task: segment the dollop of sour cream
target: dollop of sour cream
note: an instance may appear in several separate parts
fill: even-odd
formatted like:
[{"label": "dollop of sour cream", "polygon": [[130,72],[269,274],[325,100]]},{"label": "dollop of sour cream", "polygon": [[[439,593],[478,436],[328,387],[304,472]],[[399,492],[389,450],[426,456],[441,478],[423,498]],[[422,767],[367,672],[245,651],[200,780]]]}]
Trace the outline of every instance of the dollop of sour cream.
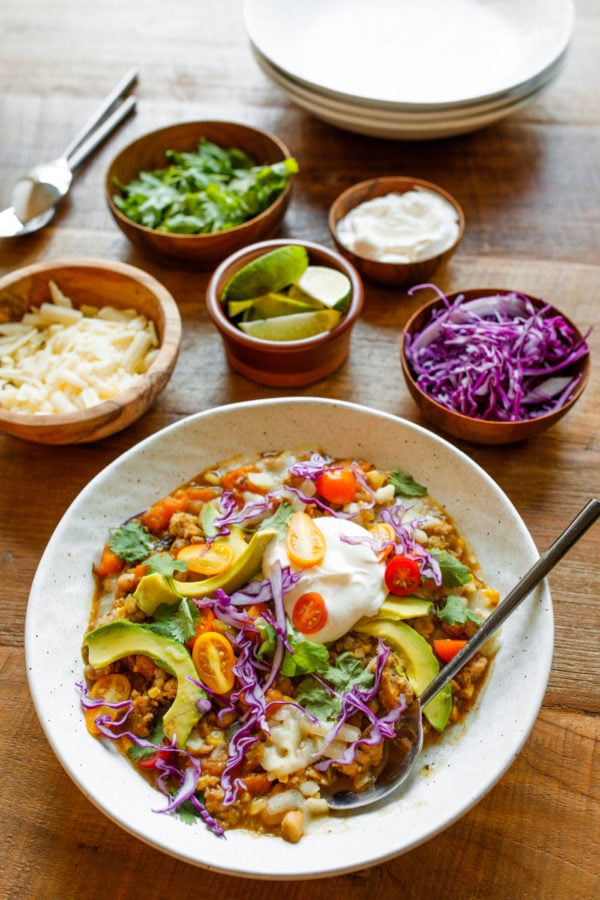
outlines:
[{"label": "dollop of sour cream", "polygon": [[308,592],[318,592],[324,599],[328,613],[325,625],[318,631],[308,636],[310,640],[325,643],[334,641],[348,632],[360,618],[376,614],[388,594],[384,583],[385,564],[378,561],[369,543],[349,543],[343,540],[343,536],[354,538],[369,537],[369,532],[361,526],[351,521],[333,517],[317,517],[313,520],[325,537],[326,547],[324,558],[320,564],[302,569],[289,561],[284,541],[274,539],[267,548],[263,557],[263,575],[268,577],[276,562],[295,571],[302,571],[302,576],[294,587],[284,595],[284,607],[291,621],[295,604],[302,595]]},{"label": "dollop of sour cream", "polygon": [[436,256],[451,247],[458,236],[460,226],[457,212],[450,202],[440,195],[428,190],[417,187],[404,193],[392,193],[366,201],[353,208],[337,224],[336,233],[339,240],[346,248],[362,257],[382,262],[395,263],[408,263],[420,261]]}]

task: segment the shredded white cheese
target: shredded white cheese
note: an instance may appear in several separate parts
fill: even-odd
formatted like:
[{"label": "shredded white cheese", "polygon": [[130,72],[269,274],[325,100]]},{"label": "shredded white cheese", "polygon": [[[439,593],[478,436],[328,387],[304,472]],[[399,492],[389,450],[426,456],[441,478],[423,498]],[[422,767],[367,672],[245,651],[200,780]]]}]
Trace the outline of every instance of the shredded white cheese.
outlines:
[{"label": "shredded white cheese", "polygon": [[149,368],[158,353],[159,343],[154,322],[134,309],[119,309],[109,306],[102,307],[86,306],[76,309],[71,300],[63,294],[54,282],[49,282],[50,302],[45,302],[27,312],[20,322],[0,323],[0,406],[7,410],[32,414],[50,414],[71,412],[87,408],[122,393]]}]

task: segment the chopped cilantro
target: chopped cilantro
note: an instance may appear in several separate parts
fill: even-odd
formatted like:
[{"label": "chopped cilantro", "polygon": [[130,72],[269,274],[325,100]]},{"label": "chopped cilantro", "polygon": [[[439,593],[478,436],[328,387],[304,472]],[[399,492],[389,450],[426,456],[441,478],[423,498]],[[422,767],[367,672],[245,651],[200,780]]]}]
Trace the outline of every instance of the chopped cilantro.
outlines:
[{"label": "chopped cilantro", "polygon": [[457,587],[462,586],[472,580],[472,574],[469,568],[462,563],[448,551],[433,548],[429,552],[438,560],[440,567],[443,585],[447,587]]},{"label": "chopped cilantro", "polygon": [[128,563],[134,563],[143,559],[152,547],[152,540],[150,534],[146,528],[138,523],[129,522],[112,530],[112,535],[108,543],[113,553],[122,560]]},{"label": "chopped cilantro", "polygon": [[154,632],[169,637],[181,643],[188,642],[195,634],[195,624],[199,618],[199,613],[194,603],[187,598],[183,598],[177,605],[161,604],[154,613],[154,622],[144,626]]},{"label": "chopped cilantro", "polygon": [[417,483],[409,473],[396,469],[389,475],[388,482],[394,486],[395,495],[400,495],[410,497],[418,497],[427,495],[427,488]]},{"label": "chopped cilantro", "polygon": [[187,570],[188,566],[187,562],[183,560],[176,560],[168,554],[162,554],[156,553],[144,561],[148,568],[147,574],[156,573],[168,577],[172,576],[177,571],[183,571]]},{"label": "chopped cilantro", "polygon": [[189,152],[166,151],[167,167],[150,171],[142,171],[128,184],[114,183],[122,191],[113,198],[116,205],[123,214],[146,227],[168,233],[191,234],[219,232],[243,223],[264,211],[283,191],[291,175],[298,171],[297,161],[291,158],[269,165],[255,165],[254,160],[241,150],[222,148],[203,138],[199,142],[197,150]]},{"label": "chopped cilantro", "polygon": [[449,595],[446,599],[445,604],[442,608],[438,609],[437,614],[438,619],[447,624],[452,625],[463,625],[470,621],[481,623],[481,617],[469,608],[461,597],[454,595]]}]

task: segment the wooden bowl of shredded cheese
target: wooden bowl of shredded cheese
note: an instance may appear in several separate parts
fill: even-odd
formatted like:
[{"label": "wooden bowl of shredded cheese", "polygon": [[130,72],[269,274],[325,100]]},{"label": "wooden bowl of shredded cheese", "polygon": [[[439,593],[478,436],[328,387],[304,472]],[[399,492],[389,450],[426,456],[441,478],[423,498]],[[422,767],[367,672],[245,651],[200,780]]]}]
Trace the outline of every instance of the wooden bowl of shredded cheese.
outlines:
[{"label": "wooden bowl of shredded cheese", "polygon": [[168,382],[177,359],[181,337],[181,319],[175,300],[163,285],[146,272],[126,264],[104,260],[74,259],[38,263],[14,272],[0,279],[0,430],[26,440],[49,444],[73,444],[98,440],[119,431],[140,417]]}]

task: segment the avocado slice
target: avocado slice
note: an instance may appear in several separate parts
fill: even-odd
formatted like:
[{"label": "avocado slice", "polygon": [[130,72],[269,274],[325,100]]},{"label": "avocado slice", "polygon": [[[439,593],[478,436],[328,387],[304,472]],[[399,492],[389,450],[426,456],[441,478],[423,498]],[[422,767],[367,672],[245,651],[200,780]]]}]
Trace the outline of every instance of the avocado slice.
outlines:
[{"label": "avocado slice", "polygon": [[402,598],[396,597],[389,595],[381,606],[376,618],[387,618],[410,619],[427,615],[433,607],[433,602],[421,598],[410,596]]},{"label": "avocado slice", "polygon": [[[151,573],[142,577],[134,593],[134,597],[140,610],[148,616],[153,616],[159,606],[164,605],[174,606],[179,603],[183,595],[176,589],[174,590],[173,584],[180,584],[158,573]],[[245,553],[249,545],[244,539],[242,530],[234,526],[230,534],[222,539],[223,543],[228,543],[232,548],[234,555],[234,564],[225,574],[229,574],[233,569],[237,560]]]},{"label": "avocado slice", "polygon": [[[418,696],[439,672],[439,664],[429,644],[416,630],[400,620],[379,619],[355,626],[355,630],[380,638],[401,655],[405,663],[407,676]],[[447,725],[452,707],[451,685],[447,685],[436,697],[428,703],[423,712],[430,723],[437,731],[443,731]]]},{"label": "avocado slice", "polygon": [[206,698],[205,692],[190,679],[198,680],[198,676],[188,650],[180,643],[168,637],[154,633],[143,626],[126,620],[118,620],[100,626],[87,634],[84,639],[89,649],[89,664],[98,670],[123,657],[138,654],[150,657],[162,668],[177,678],[178,684],[177,692],[173,703],[163,718],[163,728],[166,737],[170,740],[174,737],[178,747],[184,748],[191,731],[202,715],[196,705],[198,700]]},{"label": "avocado slice", "polygon": [[[225,573],[194,582],[175,581],[159,574],[155,579],[156,573],[143,576],[134,594],[139,607],[150,616],[145,607],[140,605],[140,597],[146,606],[155,610],[160,603],[175,603],[183,597],[200,598],[208,596],[217,589],[231,592],[241,587],[251,579],[261,567],[262,559],[266,547],[279,532],[275,529],[265,529],[255,533],[243,551]],[[159,602],[154,605],[149,596],[159,596]],[[173,600],[166,599],[167,590],[171,593]],[[150,585],[146,585],[146,579],[153,579]]]}]

